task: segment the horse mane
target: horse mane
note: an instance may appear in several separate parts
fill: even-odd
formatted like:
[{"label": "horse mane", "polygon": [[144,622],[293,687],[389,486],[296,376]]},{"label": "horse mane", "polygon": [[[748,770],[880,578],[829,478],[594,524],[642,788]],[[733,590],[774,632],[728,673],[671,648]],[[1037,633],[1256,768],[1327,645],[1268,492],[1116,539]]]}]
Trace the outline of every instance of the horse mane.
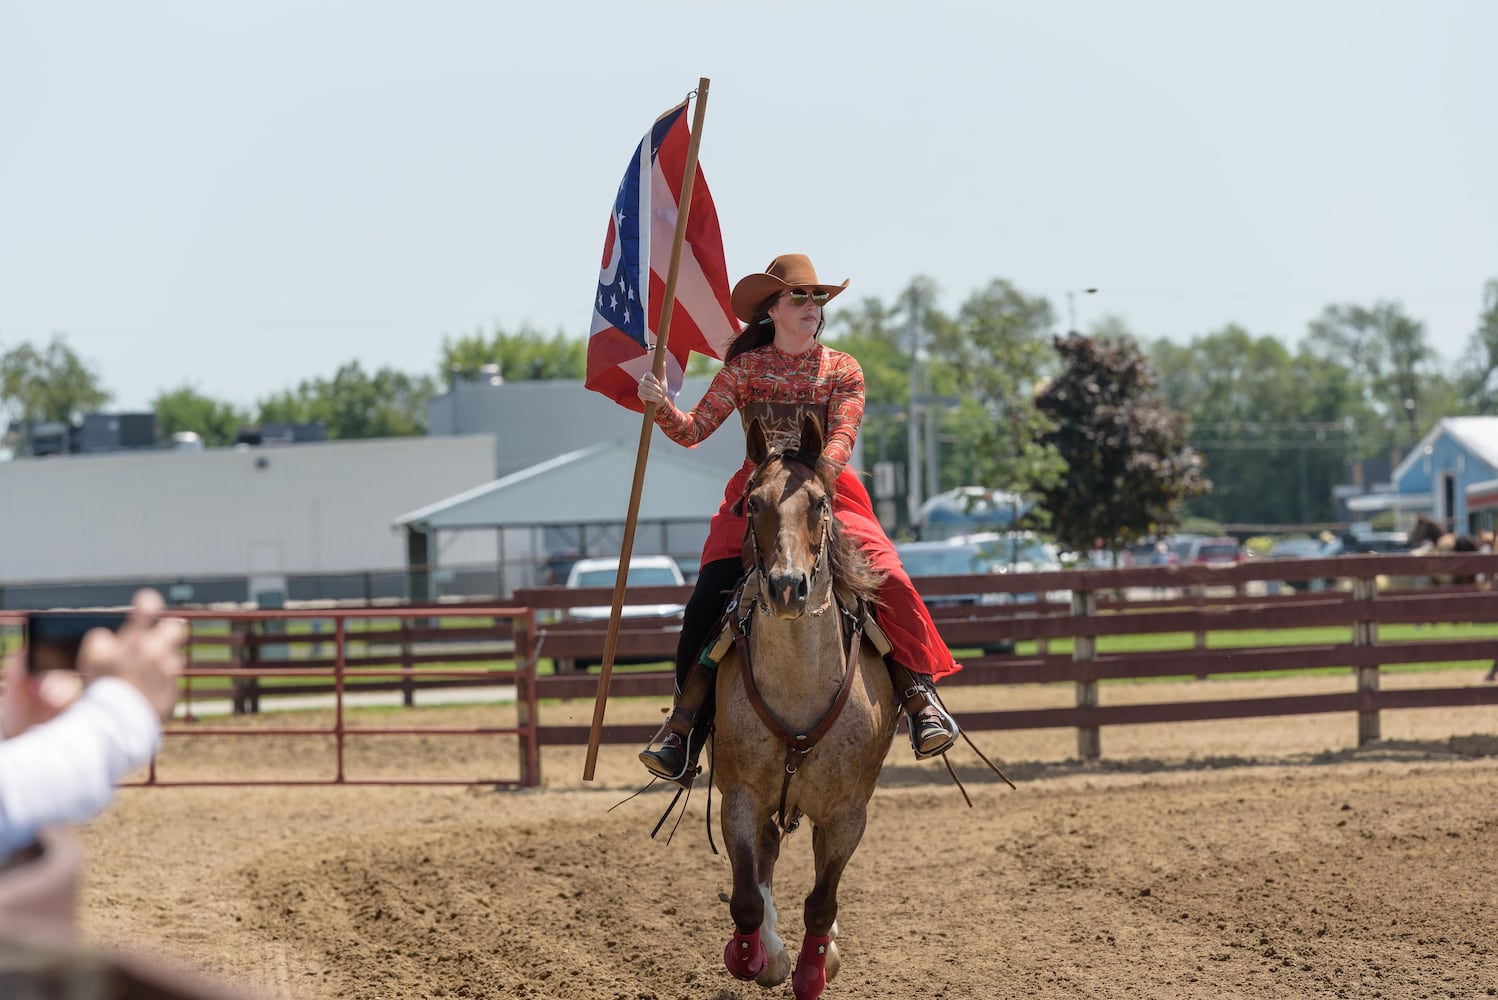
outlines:
[{"label": "horse mane", "polygon": [[[828,522],[827,547],[829,565],[835,594],[842,605],[852,608],[860,599],[873,604],[878,604],[877,593],[888,573],[877,568],[854,539],[844,534],[835,514]],[[771,453],[757,466],[746,487],[746,496],[762,481],[772,465],[794,463],[810,469],[830,500],[836,497],[835,481],[828,479],[817,465],[815,457],[791,449]]]}]

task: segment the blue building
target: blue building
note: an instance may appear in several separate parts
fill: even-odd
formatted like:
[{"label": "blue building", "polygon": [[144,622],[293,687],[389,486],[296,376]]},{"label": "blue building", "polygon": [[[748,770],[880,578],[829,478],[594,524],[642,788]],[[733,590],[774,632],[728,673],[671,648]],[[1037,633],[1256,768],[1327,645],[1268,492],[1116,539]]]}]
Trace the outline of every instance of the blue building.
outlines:
[{"label": "blue building", "polygon": [[1445,418],[1439,421],[1393,471],[1392,481],[1402,509],[1415,513],[1425,513],[1460,534],[1488,525],[1498,504],[1498,417],[1465,416]]}]

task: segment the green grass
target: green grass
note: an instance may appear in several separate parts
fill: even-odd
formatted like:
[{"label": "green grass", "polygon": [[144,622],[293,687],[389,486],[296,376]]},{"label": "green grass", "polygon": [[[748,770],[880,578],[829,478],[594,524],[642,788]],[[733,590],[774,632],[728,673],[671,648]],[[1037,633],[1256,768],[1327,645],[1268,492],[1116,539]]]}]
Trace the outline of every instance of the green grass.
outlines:
[{"label": "green grass", "polygon": [[[1352,639],[1351,627],[1331,626],[1310,628],[1214,631],[1206,633],[1207,650],[1348,644]],[[1395,624],[1379,626],[1378,638],[1381,643],[1405,642],[1419,640],[1493,639],[1498,656],[1498,625],[1469,623],[1427,625]],[[1098,637],[1098,653],[1103,654],[1177,651],[1195,648],[1195,633],[1161,633],[1157,634]],[[1491,660],[1397,664],[1382,667],[1381,671],[1389,673],[1420,673],[1491,666]],[[1259,671],[1218,675],[1241,679],[1337,675],[1346,673],[1350,668],[1330,667],[1298,670]],[[1049,641],[1048,652],[1053,655],[1070,655],[1074,646],[1070,638]],[[1017,642],[1016,656],[1038,656],[1038,643],[1034,641]],[[1151,682],[1173,678],[1145,678],[1117,683]],[[978,656],[978,650],[962,650],[968,656]]]},{"label": "green grass", "polygon": [[[1336,644],[1351,642],[1351,627],[1330,626],[1309,628],[1212,631],[1206,633],[1207,649],[1221,649]],[[1440,623],[1428,625],[1380,625],[1378,636],[1381,642],[1478,638],[1492,638],[1498,643],[1498,624],[1455,624]],[[1182,632],[1098,637],[1098,652],[1106,653],[1174,650],[1193,648],[1195,641],[1195,633]],[[1071,654],[1072,639],[1054,639],[1049,642],[1049,652]],[[1018,655],[1036,655],[1037,642],[1030,640],[1017,643]]]}]

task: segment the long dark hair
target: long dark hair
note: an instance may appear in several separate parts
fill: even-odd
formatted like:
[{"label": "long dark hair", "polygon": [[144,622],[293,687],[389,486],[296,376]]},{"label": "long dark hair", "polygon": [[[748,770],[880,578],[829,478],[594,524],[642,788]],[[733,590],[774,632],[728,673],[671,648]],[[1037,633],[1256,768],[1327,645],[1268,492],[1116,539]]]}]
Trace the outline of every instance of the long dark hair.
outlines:
[{"label": "long dark hair", "polygon": [[[732,342],[723,360],[725,364],[739,355],[760,348],[773,342],[775,330],[769,311],[782,293],[776,292],[763,301],[754,311],[748,325]],[[825,327],[825,310],[820,319],[816,336],[819,338],[822,331]]]}]

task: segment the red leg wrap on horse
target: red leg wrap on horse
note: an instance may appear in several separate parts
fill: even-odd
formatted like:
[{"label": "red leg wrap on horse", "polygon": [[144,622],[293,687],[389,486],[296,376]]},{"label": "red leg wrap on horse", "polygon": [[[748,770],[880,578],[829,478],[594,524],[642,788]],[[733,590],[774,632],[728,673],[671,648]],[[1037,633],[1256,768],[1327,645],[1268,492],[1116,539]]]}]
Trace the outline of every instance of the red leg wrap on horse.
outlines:
[{"label": "red leg wrap on horse", "polygon": [[725,966],[734,977],[741,980],[752,980],[762,972],[766,964],[767,956],[758,931],[745,935],[736,930],[731,940],[725,948],[724,957]]},{"label": "red leg wrap on horse", "polygon": [[804,938],[792,979],[793,993],[796,1000],[815,1000],[820,997],[826,986],[825,967],[831,936],[814,936],[807,934]]}]

